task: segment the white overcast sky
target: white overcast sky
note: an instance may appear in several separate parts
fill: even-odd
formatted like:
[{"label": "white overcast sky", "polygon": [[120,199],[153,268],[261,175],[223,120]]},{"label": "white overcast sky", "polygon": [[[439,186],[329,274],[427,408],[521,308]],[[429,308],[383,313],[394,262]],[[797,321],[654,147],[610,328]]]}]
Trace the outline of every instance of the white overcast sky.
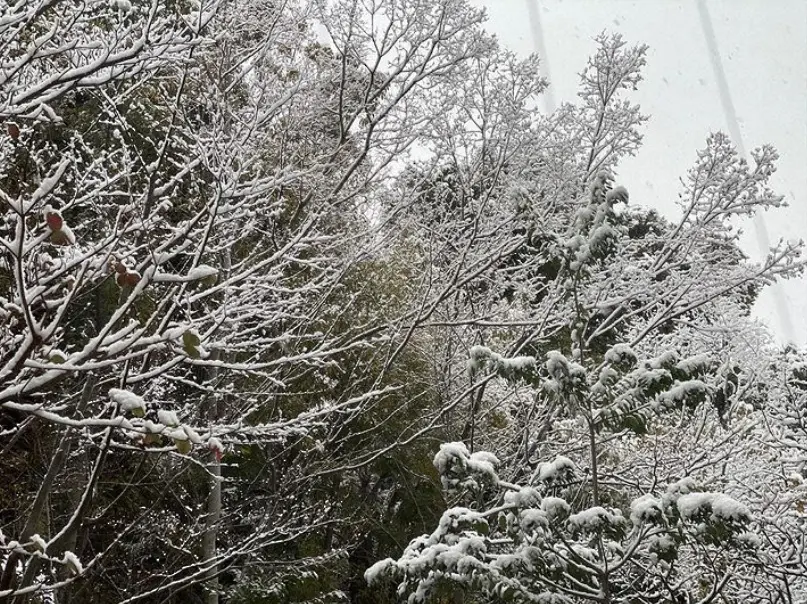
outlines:
[{"label": "white overcast sky", "polygon": [[[523,55],[537,50],[530,19],[530,6],[538,7],[548,70],[556,103],[575,99],[578,75],[594,48],[593,37],[604,30],[621,33],[630,42],[650,45],[643,81],[634,97],[651,119],[645,131],[644,144],[637,157],[622,163],[617,179],[631,191],[631,202],[655,208],[674,218],[679,182],[712,130],[729,131],[698,10],[697,0],[473,0],[476,5],[485,6],[489,15],[488,30],[494,32],[506,46]],[[781,239],[807,239],[807,0],[706,0],[745,149],[749,150],[766,142],[775,145],[781,156],[773,182],[774,190],[784,196],[790,207],[765,213],[764,222],[772,242]],[[780,340],[807,346],[807,278],[800,278],[763,293],[755,313],[766,321]],[[761,257],[753,223],[743,223],[745,251],[755,260]],[[789,310],[790,333],[785,333],[775,302],[777,295]]]}]

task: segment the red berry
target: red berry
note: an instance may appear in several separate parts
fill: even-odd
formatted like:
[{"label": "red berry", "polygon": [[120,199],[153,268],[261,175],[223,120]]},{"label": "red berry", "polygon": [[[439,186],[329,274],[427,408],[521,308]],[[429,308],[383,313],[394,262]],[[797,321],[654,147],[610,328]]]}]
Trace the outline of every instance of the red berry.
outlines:
[{"label": "red berry", "polygon": [[46,221],[49,228],[53,231],[58,231],[62,229],[63,223],[63,218],[57,210],[56,212],[48,212],[46,215]]}]

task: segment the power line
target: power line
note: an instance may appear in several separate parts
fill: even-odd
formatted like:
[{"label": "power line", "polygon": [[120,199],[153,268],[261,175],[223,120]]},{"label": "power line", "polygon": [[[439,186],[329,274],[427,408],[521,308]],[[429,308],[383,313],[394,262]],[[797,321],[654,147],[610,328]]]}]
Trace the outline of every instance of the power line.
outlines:
[{"label": "power line", "polygon": [[[747,157],[735,109],[720,55],[718,44],[705,0],[696,0],[701,23],[709,52],[710,58],[717,83],[720,99],[730,135],[739,152],[743,157]],[[793,343],[793,327],[787,303],[784,297],[779,283],[773,283],[772,289],[781,330],[783,336],[789,343]],[[760,253],[764,256],[770,252],[770,242],[765,220],[761,212],[757,212],[753,218],[754,229]]]},{"label": "power line", "polygon": [[[718,44],[705,0],[696,0],[697,6],[713,69],[724,114],[731,137],[742,157],[747,156],[735,109],[720,55]],[[542,27],[539,0],[526,0],[534,47],[540,58],[540,72],[543,77],[551,81],[548,55]],[[792,343],[794,331],[789,309],[780,284],[775,282],[771,287],[782,336]],[[764,256],[770,252],[770,240],[764,217],[760,211],[753,216],[753,223],[759,252]],[[544,93],[543,97],[545,110],[549,115],[555,111],[556,105],[553,88],[549,87]]]},{"label": "power line", "polygon": [[[541,76],[551,83],[548,55],[544,41],[543,31],[540,16],[540,11],[539,0],[526,0],[531,30],[535,51],[538,54],[540,61],[539,67]],[[547,114],[551,114],[555,112],[556,108],[556,102],[554,96],[554,91],[551,85],[543,93],[544,108]]]}]

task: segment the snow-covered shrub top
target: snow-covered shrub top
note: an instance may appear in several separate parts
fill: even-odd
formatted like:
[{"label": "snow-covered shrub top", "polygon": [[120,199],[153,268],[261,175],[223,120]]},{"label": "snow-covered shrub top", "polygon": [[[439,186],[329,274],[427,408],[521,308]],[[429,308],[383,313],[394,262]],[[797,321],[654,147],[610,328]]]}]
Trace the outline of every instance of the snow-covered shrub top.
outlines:
[{"label": "snow-covered shrub top", "polygon": [[494,373],[508,380],[515,381],[520,379],[529,380],[536,367],[536,361],[534,357],[528,356],[519,356],[508,358],[502,356],[481,345],[476,345],[471,348],[468,364],[469,369],[472,373],[480,370],[487,364]]},{"label": "snow-covered shrub top", "polygon": [[655,408],[678,408],[682,406],[694,407],[698,404],[706,400],[711,390],[709,386],[700,380],[689,380],[681,382],[676,382],[668,391],[660,394],[656,402]]},{"label": "snow-covered shrub top", "polygon": [[626,523],[621,511],[617,509],[609,509],[599,506],[595,506],[570,515],[568,519],[569,528],[573,534],[582,533],[600,533],[617,531],[623,528]]},{"label": "snow-covered shrub top", "polygon": [[605,363],[612,365],[624,372],[633,368],[637,362],[637,358],[636,354],[628,344],[621,343],[615,345],[606,352],[604,356]]},{"label": "snow-covered shrub top", "polygon": [[503,496],[504,503],[508,506],[518,508],[524,508],[537,507],[542,504],[542,497],[541,493],[537,488],[531,487],[523,487],[514,491],[506,491]]},{"label": "snow-covered shrub top", "polygon": [[[499,488],[500,495],[483,508],[453,507],[444,512],[434,532],[412,540],[398,560],[388,558],[373,565],[364,576],[372,584],[387,576],[399,580],[399,593],[412,603],[427,602],[447,581],[500,598],[504,593],[530,601],[561,601],[571,588],[591,599],[597,599],[602,575],[612,569],[629,568],[635,559],[649,572],[666,572],[684,545],[754,548],[759,545],[759,537],[749,529],[751,514],[745,505],[721,493],[703,492],[689,476],[671,483],[660,497],[647,492],[629,502],[628,510],[597,505],[575,509],[568,497],[546,494],[547,489],[574,495],[575,487],[566,479],[573,477],[575,466],[571,460],[562,456],[539,465],[530,481],[538,486],[522,486],[500,481],[496,473],[497,458],[483,452],[471,454],[463,443],[444,443],[433,460],[446,488]],[[540,593],[544,599],[536,600],[531,596]]]},{"label": "snow-covered shrub top", "polygon": [[129,391],[114,388],[109,390],[109,396],[112,401],[118,404],[123,411],[138,413],[146,413],[146,405],[143,398]]},{"label": "snow-covered shrub top", "polygon": [[570,506],[563,498],[548,496],[541,501],[541,508],[550,520],[567,518],[571,510]]},{"label": "snow-covered shrub top", "polygon": [[646,494],[632,501],[630,511],[630,518],[633,525],[637,527],[647,522],[657,523],[662,519],[664,514],[662,501],[650,494]]},{"label": "snow-covered shrub top", "polygon": [[[627,429],[638,434],[645,434],[650,417],[671,409],[682,408],[694,409],[701,404],[712,401],[716,390],[703,379],[714,372],[716,365],[711,356],[703,354],[681,359],[676,352],[670,351],[640,363],[633,349],[627,344],[621,343],[613,346],[604,353],[602,363],[592,371],[573,361],[557,350],[547,351],[543,364],[530,356],[504,357],[483,346],[474,346],[470,352],[469,368],[473,374],[487,367],[490,371],[511,382],[525,382],[541,390],[547,396],[563,402],[573,414],[589,398],[597,408],[597,429],[607,427],[615,431]],[[717,409],[721,416],[726,409]]]},{"label": "snow-covered shrub top", "polygon": [[682,520],[693,521],[707,516],[710,521],[717,522],[723,522],[746,523],[751,521],[751,513],[745,505],[721,493],[707,492],[698,492],[683,495],[677,499],[676,505]]},{"label": "snow-covered shrub top", "polygon": [[443,486],[446,490],[455,490],[462,489],[477,490],[498,483],[498,476],[496,472],[496,467],[499,463],[495,456],[487,452],[480,452],[470,453],[464,443],[458,442],[442,444],[433,461],[435,467],[440,475]]},{"label": "snow-covered shrub top", "polygon": [[569,482],[574,476],[574,471],[575,465],[570,459],[564,456],[559,456],[550,462],[543,462],[539,463],[532,477],[533,481],[549,484],[556,484],[560,482]]}]

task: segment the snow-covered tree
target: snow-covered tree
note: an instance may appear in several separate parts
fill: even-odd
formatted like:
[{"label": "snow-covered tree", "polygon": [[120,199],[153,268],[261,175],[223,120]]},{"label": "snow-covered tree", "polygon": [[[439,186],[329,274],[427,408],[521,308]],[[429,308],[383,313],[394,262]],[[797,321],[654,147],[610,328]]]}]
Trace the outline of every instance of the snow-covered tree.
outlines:
[{"label": "snow-covered tree", "polygon": [[[457,111],[458,101],[446,92],[499,50],[481,29],[482,13],[457,0],[363,3],[126,1],[42,2],[3,5],[3,110],[8,133],[0,149],[3,219],[0,306],[0,400],[7,480],[11,487],[9,524],[3,526],[0,598],[19,600],[59,590],[59,598],[130,602],[190,597],[213,602],[236,580],[248,600],[250,579],[280,598],[301,558],[317,569],[344,558],[347,545],[362,537],[349,501],[397,480],[360,482],[368,467],[439,424],[428,367],[421,361],[423,305],[441,297],[410,297],[412,267],[394,257],[376,219],[379,191],[415,144],[427,144],[443,111]],[[343,579],[322,584],[338,600]],[[254,558],[273,560],[272,570],[244,563]]]},{"label": "snow-covered tree", "polygon": [[[528,470],[532,477],[523,485],[498,478],[496,455],[471,451],[461,442],[444,446],[434,461],[446,488],[468,491],[469,507],[454,507],[445,512],[432,536],[414,539],[399,560],[388,559],[372,567],[366,576],[372,581],[385,574],[400,578],[399,593],[407,594],[410,602],[426,601],[454,585],[488,598],[527,601],[688,601],[693,597],[712,598],[725,592],[739,565],[751,563],[737,554],[746,549],[752,562],[761,537],[749,530],[752,518],[746,506],[727,495],[700,487],[686,472],[675,479],[644,480],[641,471],[625,471],[619,459],[609,460],[610,441],[652,433],[655,437],[664,432],[663,414],[676,410],[701,410],[706,403],[716,406],[715,424],[727,414],[716,360],[704,355],[681,359],[673,349],[640,363],[630,344],[617,344],[601,354],[590,346],[585,296],[597,293],[588,280],[596,275],[602,286],[601,266],[619,257],[632,241],[619,232],[613,207],[616,196],[627,197],[622,188],[606,189],[607,177],[600,172],[592,183],[589,203],[579,211],[561,246],[558,276],[567,297],[570,360],[559,350],[549,350],[541,361],[534,356],[505,357],[478,345],[470,350],[470,374],[487,373],[515,382],[525,381],[533,391],[533,405],[551,410],[554,430],[523,440],[517,476]],[[570,454],[534,465],[534,453],[547,448],[537,438],[550,440]]]},{"label": "snow-covered tree", "polygon": [[[766,573],[757,553],[762,538],[747,531],[753,521],[750,508],[732,497],[743,498],[744,478],[720,476],[732,454],[738,457],[759,435],[757,418],[732,423],[748,409],[742,399],[755,380],[752,367],[742,368],[731,354],[743,347],[726,341],[747,337],[753,330],[746,317],[757,291],[771,280],[800,271],[799,244],[780,244],[759,266],[749,262],[739,249],[735,219],[782,203],[767,187],[777,154],[766,145],[753,153],[754,166],[739,157],[724,134],[713,134],[683,183],[680,219],[671,222],[630,206],[626,188],[612,184],[619,157],[637,151],[642,115],[622,95],[639,82],[645,48],[628,48],[620,37],[601,36],[600,47],[582,77],[580,106],[565,106],[522,139],[524,155],[512,154],[495,177],[464,182],[476,157],[481,165],[481,145],[453,156],[460,158],[436,176],[419,199],[466,225],[461,247],[433,258],[434,274],[452,279],[468,275],[434,326],[450,334],[447,357],[456,377],[446,388],[469,397],[462,445],[452,445],[459,470],[486,476],[449,483],[474,487],[465,508],[448,510],[433,535],[414,540],[400,559],[379,563],[367,576],[392,575],[412,601],[422,601],[458,585],[482,598],[499,599],[505,591],[523,601],[551,601],[553,597],[597,601],[670,601],[742,594],[749,576]],[[543,502],[559,495],[539,480],[547,459],[559,455],[583,471],[563,482],[564,511],[553,524]],[[657,500],[656,526],[649,530],[642,510]],[[522,514],[534,514],[538,527],[513,527]],[[471,387],[462,375],[463,357],[471,359]],[[445,232],[419,228],[429,244]],[[439,457],[434,462],[441,474],[454,466]],[[491,255],[485,236],[503,252]],[[740,319],[728,330],[722,323],[731,316]],[[522,504],[517,493],[532,492],[530,501]],[[494,376],[504,377],[512,386],[503,388]],[[586,531],[579,523],[594,518]],[[659,553],[663,541],[668,559]]]},{"label": "snow-covered tree", "polygon": [[[723,135],[713,135],[687,182],[683,219],[673,224],[626,206],[627,191],[611,184],[618,158],[637,150],[643,116],[623,95],[639,81],[645,52],[607,35],[583,75],[581,102],[544,117],[533,110],[543,87],[535,57],[520,61],[482,30],[484,15],[463,0],[292,1],[226,0],[21,0],[0,5],[0,105],[6,133],[0,140],[0,442],[3,452],[0,527],[0,601],[219,602],[381,600],[361,582],[362,570],[438,520],[441,496],[430,460],[436,440],[464,438],[470,457],[479,446],[496,450],[503,480],[522,484],[543,457],[580,443],[575,417],[600,434],[651,428],[657,417],[651,399],[625,399],[639,377],[629,372],[607,386],[602,411],[566,408],[550,393],[532,398],[536,383],[513,388],[497,378],[498,360],[559,350],[586,370],[585,386],[594,389],[607,351],[622,341],[669,373],[658,392],[676,392],[688,371],[660,353],[676,347],[683,357],[717,351],[706,332],[728,311],[742,315],[760,286],[797,268],[796,247],[779,248],[761,267],[748,264],[736,246],[732,217],[781,202],[766,189],[776,153],[763,147],[753,168],[740,161]],[[701,386],[688,385],[684,397],[716,392],[730,366],[717,354]],[[584,489],[613,493],[609,477],[634,478],[603,458]],[[726,408],[696,407],[712,421],[737,411],[736,394]],[[478,364],[468,380],[467,357]]]}]

